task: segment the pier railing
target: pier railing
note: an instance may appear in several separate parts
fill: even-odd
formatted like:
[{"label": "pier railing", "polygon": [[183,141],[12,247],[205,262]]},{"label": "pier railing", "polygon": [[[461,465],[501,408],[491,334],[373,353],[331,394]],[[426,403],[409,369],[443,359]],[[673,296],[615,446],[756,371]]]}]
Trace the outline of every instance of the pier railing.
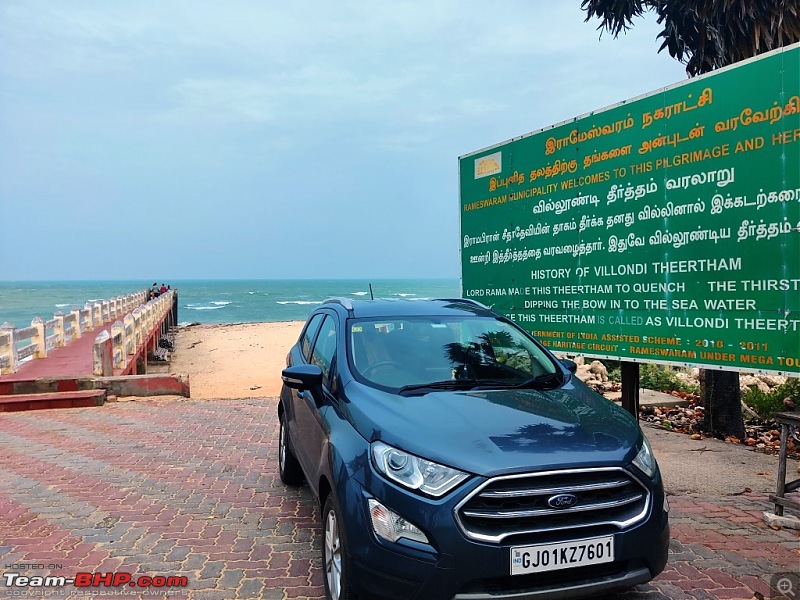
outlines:
[{"label": "pier railing", "polygon": [[59,311],[47,322],[38,316],[33,319],[29,327],[16,328],[7,322],[0,326],[0,375],[17,372],[20,364],[29,358],[42,359],[47,357],[48,351],[66,345],[70,340],[79,338],[86,333],[101,328],[107,323],[123,319],[146,304],[149,292],[145,290],[107,300],[87,302],[83,308],[75,307],[68,313]]},{"label": "pier railing", "polygon": [[[150,350],[155,350],[159,337],[154,330],[160,327],[164,334],[171,324],[171,319],[175,290],[169,290],[126,315],[124,319],[115,321],[111,327],[110,339],[111,351],[111,359],[114,369],[120,370],[125,368],[148,341],[154,346]],[[107,346],[105,346],[107,338],[98,336],[94,346],[94,362],[96,375],[101,375],[103,361]],[[147,347],[144,352],[146,361]]]}]

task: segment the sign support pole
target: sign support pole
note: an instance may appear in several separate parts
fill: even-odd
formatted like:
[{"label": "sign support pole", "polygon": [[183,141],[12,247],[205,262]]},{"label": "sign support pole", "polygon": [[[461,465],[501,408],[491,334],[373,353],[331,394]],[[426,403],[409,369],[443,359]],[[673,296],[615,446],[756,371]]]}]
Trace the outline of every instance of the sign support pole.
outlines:
[{"label": "sign support pole", "polygon": [[622,407],[634,416],[638,421],[639,409],[639,393],[640,381],[639,364],[628,361],[621,361],[621,379],[622,383],[621,392],[622,393],[621,400]]}]

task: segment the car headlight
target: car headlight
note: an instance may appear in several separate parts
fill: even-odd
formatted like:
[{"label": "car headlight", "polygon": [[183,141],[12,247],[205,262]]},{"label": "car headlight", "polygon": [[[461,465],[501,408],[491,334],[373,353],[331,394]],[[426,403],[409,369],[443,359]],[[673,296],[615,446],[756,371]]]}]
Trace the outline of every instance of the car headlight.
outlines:
[{"label": "car headlight", "polygon": [[425,459],[408,453],[381,442],[373,442],[371,452],[374,465],[379,472],[392,481],[410,490],[418,490],[425,494],[435,497],[439,497],[445,494],[467,479],[468,475],[460,471]]},{"label": "car headlight", "polygon": [[643,437],[643,443],[642,447],[637,455],[633,460],[633,464],[652,479],[655,475],[657,467],[655,458],[651,448],[646,438]]}]

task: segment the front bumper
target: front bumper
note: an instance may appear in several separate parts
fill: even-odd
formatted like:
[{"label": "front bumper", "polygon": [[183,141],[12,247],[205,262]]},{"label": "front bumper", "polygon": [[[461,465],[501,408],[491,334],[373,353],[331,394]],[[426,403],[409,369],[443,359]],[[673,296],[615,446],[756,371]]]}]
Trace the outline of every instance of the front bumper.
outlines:
[{"label": "front bumper", "polygon": [[[654,487],[650,512],[642,522],[626,530],[613,532],[615,561],[611,563],[524,575],[510,576],[511,547],[522,544],[551,543],[611,534],[585,530],[550,532],[542,536],[498,544],[478,542],[467,538],[456,525],[454,512],[457,505],[480,481],[472,482],[445,499],[436,500],[420,498],[394,486],[368,470],[365,483],[352,478],[339,493],[346,494],[347,502],[340,502],[347,514],[344,523],[352,567],[351,581],[356,592],[369,596],[407,600],[421,599],[430,600],[478,600],[576,598],[622,590],[650,580],[663,570],[667,558],[669,539],[668,517],[664,510],[660,482]],[[403,540],[393,544],[375,536],[368,516],[367,501],[372,496],[423,530],[431,542],[431,546]]]}]

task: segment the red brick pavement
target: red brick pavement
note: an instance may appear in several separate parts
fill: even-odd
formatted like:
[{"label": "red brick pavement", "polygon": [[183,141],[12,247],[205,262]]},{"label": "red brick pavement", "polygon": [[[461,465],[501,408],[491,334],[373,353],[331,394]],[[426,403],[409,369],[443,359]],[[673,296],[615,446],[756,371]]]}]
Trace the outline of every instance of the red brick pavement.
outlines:
[{"label": "red brick pavement", "polygon": [[[108,404],[104,407],[3,414],[0,418],[0,565],[5,573],[73,576],[77,573],[129,572],[136,576],[186,576],[188,587],[163,590],[123,587],[129,598],[187,598],[206,599],[253,598],[319,598],[323,596],[320,566],[320,528],[314,503],[308,488],[288,489],[279,482],[275,458],[277,423],[274,399],[259,398],[235,401],[153,400]],[[760,516],[769,506],[765,497],[751,494],[721,498],[671,497],[673,538],[670,564],[655,581],[618,596],[622,598],[750,598],[770,595],[770,580],[786,572],[800,573],[800,539],[794,531],[769,529]],[[83,590],[71,587],[55,589],[51,597],[78,597]]]}]

